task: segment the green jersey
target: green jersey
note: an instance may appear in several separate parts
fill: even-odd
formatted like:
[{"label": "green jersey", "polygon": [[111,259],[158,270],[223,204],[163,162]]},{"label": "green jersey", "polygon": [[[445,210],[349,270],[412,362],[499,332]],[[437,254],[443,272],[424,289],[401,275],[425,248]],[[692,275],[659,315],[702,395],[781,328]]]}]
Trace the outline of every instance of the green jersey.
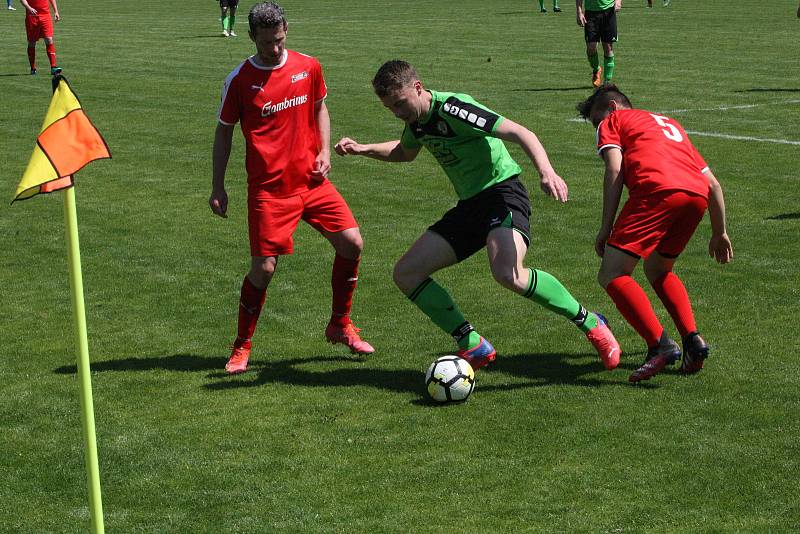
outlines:
[{"label": "green jersey", "polygon": [[585,11],[603,11],[609,8],[614,6],[616,0],[584,0],[584,7]]},{"label": "green jersey", "polygon": [[460,199],[467,199],[492,186],[521,173],[521,168],[509,154],[503,142],[492,135],[505,118],[477,103],[470,95],[430,91],[432,97],[431,110],[417,122],[405,126],[400,142],[404,148],[415,149],[424,146],[437,160],[447,175]]}]

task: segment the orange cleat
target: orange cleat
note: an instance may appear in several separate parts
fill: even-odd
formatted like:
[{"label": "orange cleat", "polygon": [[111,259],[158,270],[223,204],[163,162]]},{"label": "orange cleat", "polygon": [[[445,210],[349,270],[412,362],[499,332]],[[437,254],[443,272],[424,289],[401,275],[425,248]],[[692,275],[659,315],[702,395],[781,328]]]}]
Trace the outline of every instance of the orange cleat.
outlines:
[{"label": "orange cleat", "polygon": [[603,68],[599,66],[597,70],[593,72],[592,77],[592,83],[593,87],[598,88],[603,84],[602,77]]},{"label": "orange cleat", "polygon": [[251,346],[249,342],[247,342],[238,347],[234,345],[231,356],[224,369],[230,374],[238,374],[243,373],[247,370],[247,366],[251,350]]},{"label": "orange cleat", "polygon": [[616,368],[620,362],[621,350],[619,345],[608,325],[606,318],[602,314],[594,313],[598,321],[598,325],[586,333],[586,336],[598,353],[604,365],[607,370],[612,370]]},{"label": "orange cleat", "polygon": [[356,327],[351,323],[343,326],[337,325],[333,323],[329,323],[326,329],[325,334],[327,341],[332,344],[341,343],[346,345],[353,354],[371,354],[376,351],[370,344],[362,340],[359,335],[360,329]]}]

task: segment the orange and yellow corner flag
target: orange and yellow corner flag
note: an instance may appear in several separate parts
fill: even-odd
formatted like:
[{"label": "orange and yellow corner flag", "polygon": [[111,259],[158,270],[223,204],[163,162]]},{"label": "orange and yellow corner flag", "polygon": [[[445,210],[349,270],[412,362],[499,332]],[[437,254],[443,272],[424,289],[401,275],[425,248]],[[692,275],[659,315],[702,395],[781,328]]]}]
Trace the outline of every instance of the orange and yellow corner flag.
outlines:
[{"label": "orange and yellow corner flag", "polygon": [[53,79],[54,90],[50,105],[27,168],[17,188],[13,201],[26,199],[41,193],[48,193],[73,186],[73,174],[92,161],[112,157],[105,141],[84,112],[80,102],[63,76],[58,76]]}]

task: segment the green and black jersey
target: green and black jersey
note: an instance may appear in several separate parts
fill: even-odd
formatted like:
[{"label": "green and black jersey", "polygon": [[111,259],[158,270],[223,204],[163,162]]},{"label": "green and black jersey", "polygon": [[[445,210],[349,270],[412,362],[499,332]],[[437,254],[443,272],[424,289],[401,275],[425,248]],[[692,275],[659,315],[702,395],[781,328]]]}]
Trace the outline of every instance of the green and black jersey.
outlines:
[{"label": "green and black jersey", "polygon": [[460,199],[467,199],[492,186],[521,173],[521,168],[510,155],[501,139],[491,137],[504,118],[475,101],[471,96],[465,94],[430,91],[432,97],[431,110],[417,122],[406,126],[401,138],[402,147],[411,149],[424,147],[435,157],[446,173]]}]

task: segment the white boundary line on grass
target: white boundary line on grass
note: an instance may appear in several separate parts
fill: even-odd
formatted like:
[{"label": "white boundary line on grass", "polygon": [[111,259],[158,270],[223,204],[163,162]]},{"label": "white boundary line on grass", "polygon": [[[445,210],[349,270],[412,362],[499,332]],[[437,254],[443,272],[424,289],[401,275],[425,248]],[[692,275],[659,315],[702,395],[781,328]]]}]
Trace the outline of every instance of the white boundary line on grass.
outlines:
[{"label": "white boundary line on grass", "polygon": [[[783,139],[757,138],[759,137],[733,135],[716,132],[704,132],[700,131],[686,130],[686,132],[693,135],[734,140],[793,145],[800,146],[800,141],[795,141]],[[800,99],[794,99],[781,101],[756,104],[724,106],[724,105],[708,108],[682,109],[659,111],[656,113],[667,114],[685,113],[701,111],[723,111],[739,109],[747,109],[771,105],[792,104],[800,103]],[[570,118],[568,122],[586,122],[581,118]]]}]

